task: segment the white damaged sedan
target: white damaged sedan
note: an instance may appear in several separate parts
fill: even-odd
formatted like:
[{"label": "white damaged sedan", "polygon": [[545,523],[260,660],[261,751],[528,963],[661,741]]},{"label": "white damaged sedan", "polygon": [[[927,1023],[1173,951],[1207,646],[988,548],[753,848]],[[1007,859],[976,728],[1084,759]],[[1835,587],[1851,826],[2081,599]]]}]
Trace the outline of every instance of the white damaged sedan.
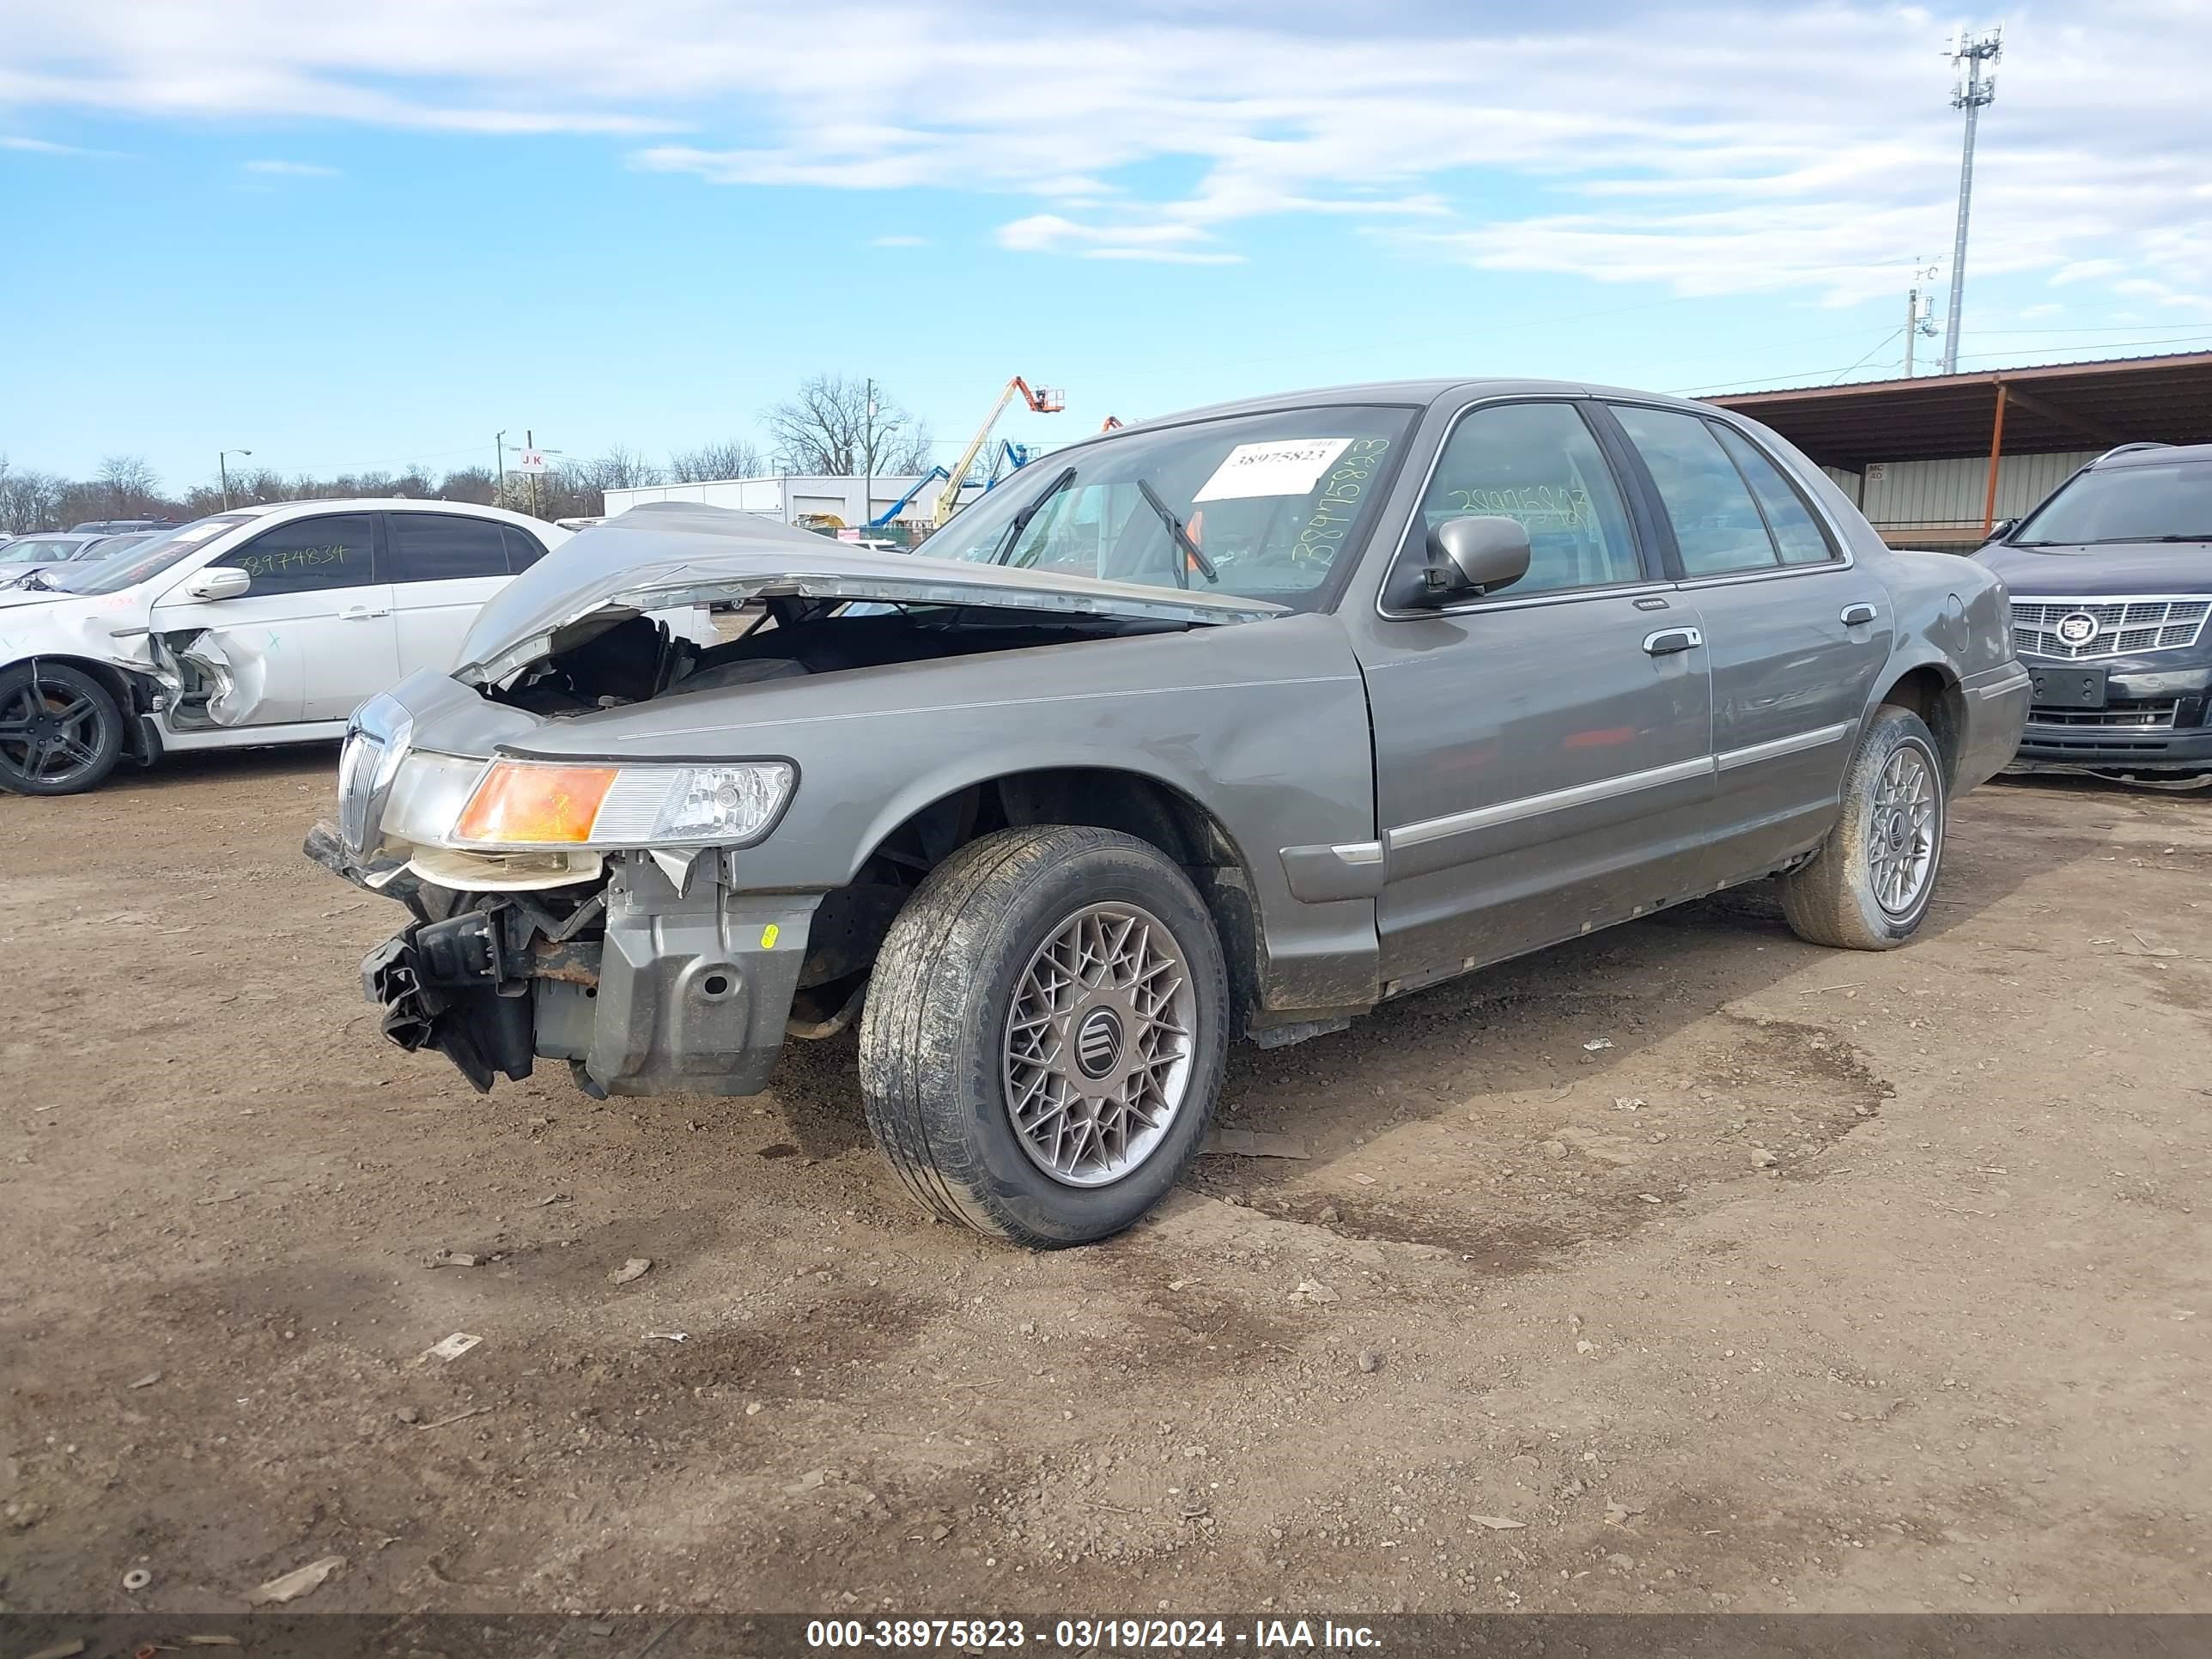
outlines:
[{"label": "white damaged sedan", "polygon": [[[511,579],[568,538],[568,531],[501,509],[454,502],[375,499],[256,505],[203,519],[142,541],[118,558],[42,572],[40,587],[0,592],[0,788],[32,795],[70,794],[96,787],[123,759],[149,765],[166,751],[339,739],[354,707],[418,669],[446,670],[481,605]],[[704,611],[674,623],[714,637]]]}]

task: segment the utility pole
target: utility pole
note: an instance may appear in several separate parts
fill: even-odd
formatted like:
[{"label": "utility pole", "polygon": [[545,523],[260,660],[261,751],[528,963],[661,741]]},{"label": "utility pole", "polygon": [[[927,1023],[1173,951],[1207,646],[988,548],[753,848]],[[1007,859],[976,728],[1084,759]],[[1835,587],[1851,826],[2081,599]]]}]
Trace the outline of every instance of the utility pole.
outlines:
[{"label": "utility pole", "polygon": [[1996,62],[2002,53],[2001,30],[1971,38],[1962,33],[1948,54],[1961,69],[1961,78],[1954,85],[1953,107],[1965,110],[1966,120],[1948,313],[1941,372],[1947,375],[1956,374],[1960,331],[1974,148],[1979,110],[1993,101],[1996,88],[1995,76],[1984,74],[1984,64]]},{"label": "utility pole", "polygon": [[503,429],[495,434],[495,459],[497,479],[497,493],[495,504],[505,507],[505,472],[503,453],[503,441],[505,434]]},{"label": "utility pole", "polygon": [[872,479],[876,450],[875,422],[878,408],[872,376],[866,381],[864,485],[860,528],[865,535],[872,522]]},{"label": "utility pole", "polygon": [[[538,493],[538,473],[533,470],[529,475],[531,482],[531,498],[532,501],[531,516],[540,518]],[[526,447],[534,450],[534,430],[526,428]]]}]

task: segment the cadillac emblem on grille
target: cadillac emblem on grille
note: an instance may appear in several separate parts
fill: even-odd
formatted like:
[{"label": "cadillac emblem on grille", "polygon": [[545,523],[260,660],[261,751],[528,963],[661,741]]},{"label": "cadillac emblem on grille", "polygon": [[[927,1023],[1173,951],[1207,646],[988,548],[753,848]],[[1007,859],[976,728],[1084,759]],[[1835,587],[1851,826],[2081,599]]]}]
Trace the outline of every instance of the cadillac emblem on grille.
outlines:
[{"label": "cadillac emblem on grille", "polygon": [[2078,647],[2087,643],[2095,636],[2099,629],[2099,623],[2095,616],[2085,611],[2076,611],[2063,617],[2056,623],[2055,631],[2059,638],[2069,646]]}]

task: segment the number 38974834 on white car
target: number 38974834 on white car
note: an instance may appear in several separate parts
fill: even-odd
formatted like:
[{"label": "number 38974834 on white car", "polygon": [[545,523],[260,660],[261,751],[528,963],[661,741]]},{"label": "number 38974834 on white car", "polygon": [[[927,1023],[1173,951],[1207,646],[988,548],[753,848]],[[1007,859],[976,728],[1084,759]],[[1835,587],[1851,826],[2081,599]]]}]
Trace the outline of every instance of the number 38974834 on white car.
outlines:
[{"label": "number 38974834 on white car", "polygon": [[504,509],[441,501],[367,499],[257,505],[216,514],[138,541],[116,558],[42,571],[38,586],[0,592],[0,788],[36,796],[75,793],[97,786],[124,760],[149,765],[166,751],[336,739],[355,706],[416,671],[447,669],[481,605],[570,533]]}]

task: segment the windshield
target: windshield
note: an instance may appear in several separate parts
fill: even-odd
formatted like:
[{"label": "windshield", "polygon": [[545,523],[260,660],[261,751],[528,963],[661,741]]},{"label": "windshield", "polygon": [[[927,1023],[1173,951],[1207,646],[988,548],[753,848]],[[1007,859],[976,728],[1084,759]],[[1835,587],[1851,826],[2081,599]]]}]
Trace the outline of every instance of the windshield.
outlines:
[{"label": "windshield", "polygon": [[41,579],[52,591],[84,595],[112,594],[143,582],[194,552],[211,539],[240,526],[256,521],[253,514],[214,515],[154,536],[115,556],[46,572]]},{"label": "windshield", "polygon": [[2162,464],[2131,465],[2078,474],[2033,514],[2010,539],[2013,545],[2033,546],[2166,540],[2212,540],[2212,461],[2187,460]]},{"label": "windshield", "polygon": [[1044,458],[957,516],[915,550],[922,556],[1054,571],[1137,584],[1267,600],[1304,611],[1320,605],[1331,577],[1355,554],[1389,466],[1417,411],[1401,407],[1340,405],[1202,421],[1152,431],[1136,430]]},{"label": "windshield", "polygon": [[11,543],[0,550],[0,563],[25,564],[53,562],[69,559],[82,544],[82,538],[29,538]]}]

